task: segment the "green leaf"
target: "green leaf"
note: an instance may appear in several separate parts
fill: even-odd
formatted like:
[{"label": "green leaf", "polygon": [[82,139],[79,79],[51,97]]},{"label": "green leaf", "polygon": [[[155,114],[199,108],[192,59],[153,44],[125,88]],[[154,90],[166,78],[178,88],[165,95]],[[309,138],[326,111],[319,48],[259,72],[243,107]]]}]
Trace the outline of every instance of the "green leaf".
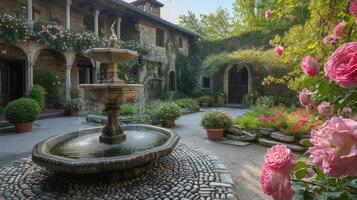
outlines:
[{"label": "green leaf", "polygon": [[312,199],[314,200],[327,200],[327,197],[321,194],[319,194]]},{"label": "green leaf", "polygon": [[357,178],[354,178],[350,183],[349,185],[354,188],[357,188]]},{"label": "green leaf", "polygon": [[340,198],[343,193],[344,192],[335,192],[323,191],[322,194],[324,194],[326,197],[334,199]]},{"label": "green leaf", "polygon": [[304,140],[302,144],[303,144],[303,146],[307,147],[311,147],[314,145],[308,140]]},{"label": "green leaf", "polygon": [[302,192],[299,192],[295,193],[295,194],[292,199],[293,200],[304,200],[304,193]]}]

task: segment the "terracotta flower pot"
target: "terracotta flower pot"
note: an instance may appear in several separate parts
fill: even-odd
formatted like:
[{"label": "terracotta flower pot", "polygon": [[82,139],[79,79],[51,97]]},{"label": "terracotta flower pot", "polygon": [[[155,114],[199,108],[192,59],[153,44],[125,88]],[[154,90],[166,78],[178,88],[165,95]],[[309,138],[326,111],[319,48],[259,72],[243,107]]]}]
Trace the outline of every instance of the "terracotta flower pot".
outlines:
[{"label": "terracotta flower pot", "polygon": [[72,116],[80,116],[80,111],[71,111],[70,114]]},{"label": "terracotta flower pot", "polygon": [[202,102],[201,105],[201,107],[206,108],[210,105],[209,104],[208,102]]},{"label": "terracotta flower pot", "polygon": [[211,140],[215,141],[218,140],[222,140],[224,135],[224,129],[207,129],[207,131],[208,139]]},{"label": "terracotta flower pot", "polygon": [[162,122],[162,126],[166,128],[171,128],[175,126],[175,120],[166,120]]},{"label": "terracotta flower pot", "polygon": [[22,133],[31,132],[32,130],[32,126],[33,122],[24,122],[26,123],[21,123],[15,124],[15,127],[16,133]]}]

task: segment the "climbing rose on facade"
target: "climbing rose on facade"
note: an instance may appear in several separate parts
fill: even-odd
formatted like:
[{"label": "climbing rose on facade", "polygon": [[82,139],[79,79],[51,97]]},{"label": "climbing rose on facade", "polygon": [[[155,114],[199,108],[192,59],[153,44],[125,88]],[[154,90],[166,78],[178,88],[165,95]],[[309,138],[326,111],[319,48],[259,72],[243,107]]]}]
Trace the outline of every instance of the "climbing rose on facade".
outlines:
[{"label": "climbing rose on facade", "polygon": [[345,28],[347,24],[346,21],[343,21],[341,22],[335,26],[334,30],[333,31],[334,36],[338,39],[339,39],[343,38],[345,34],[344,32],[344,28]]},{"label": "climbing rose on facade", "polygon": [[280,46],[276,46],[278,47],[275,47],[274,51],[275,51],[276,56],[281,57],[284,55],[284,47]]},{"label": "climbing rose on facade", "polygon": [[266,19],[270,19],[272,15],[272,14],[271,10],[266,10],[265,13],[265,17]]},{"label": "climbing rose on facade", "polygon": [[310,158],[315,164],[322,168],[324,172],[333,177],[338,177],[346,175],[351,177],[357,176],[357,122],[353,120],[335,117],[334,117],[329,120],[317,131],[313,131],[310,142],[315,146],[309,148]]},{"label": "climbing rose on facade", "polygon": [[300,65],[305,74],[307,74],[309,76],[315,76],[319,75],[320,64],[312,57],[310,56],[305,56],[302,61]]},{"label": "climbing rose on facade", "polygon": [[352,43],[347,43],[337,49],[328,60],[324,68],[325,73],[327,77],[335,82],[342,87],[349,89],[353,88],[357,86],[357,42],[350,42]]},{"label": "climbing rose on facade", "polygon": [[318,109],[317,107],[319,113],[324,116],[327,117],[331,117],[333,114],[334,110],[334,106],[331,105],[330,102],[323,101],[318,107]]},{"label": "climbing rose on facade", "polygon": [[274,200],[290,200],[294,194],[291,188],[290,179],[290,172],[295,164],[295,160],[294,160],[290,150],[284,145],[275,145],[266,152],[265,159],[265,163],[262,170],[260,178],[260,182],[262,186],[264,193],[273,197]]}]

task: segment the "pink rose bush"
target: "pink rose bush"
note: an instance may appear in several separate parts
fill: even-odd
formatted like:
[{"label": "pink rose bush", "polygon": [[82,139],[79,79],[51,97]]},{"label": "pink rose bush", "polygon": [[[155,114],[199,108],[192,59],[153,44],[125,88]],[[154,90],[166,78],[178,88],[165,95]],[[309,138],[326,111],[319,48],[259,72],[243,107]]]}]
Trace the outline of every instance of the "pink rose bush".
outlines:
[{"label": "pink rose bush", "polygon": [[348,107],[344,107],[340,112],[340,114],[339,112],[340,116],[344,117],[345,118],[351,118],[352,116],[352,108]]},{"label": "pink rose bush", "polygon": [[266,19],[270,19],[272,17],[272,13],[271,10],[266,10],[265,13],[265,17]]},{"label": "pink rose bush", "polygon": [[332,106],[330,102],[323,101],[318,107],[318,109],[317,107],[319,113],[323,116],[326,117],[330,117],[332,116],[334,112],[334,109],[333,104]]},{"label": "pink rose bush", "polygon": [[319,75],[320,64],[314,58],[310,56],[305,56],[302,61],[300,65],[305,74],[307,74],[309,76],[315,76]]},{"label": "pink rose bush", "polygon": [[328,36],[326,36],[323,40],[323,42],[325,46],[329,46],[336,45],[337,43],[337,38],[336,38],[332,35]]},{"label": "pink rose bush", "polygon": [[284,55],[284,47],[280,45],[276,47],[275,47],[274,51],[276,56],[281,57],[285,56]]},{"label": "pink rose bush", "polygon": [[350,119],[346,119],[335,117],[329,120],[321,127],[319,131],[313,131],[312,134],[311,142],[314,146],[309,149],[310,157],[313,162],[323,169],[324,172],[333,177],[339,177],[344,175],[351,176],[357,176],[357,122]]},{"label": "pink rose bush", "polygon": [[273,197],[274,200],[288,200],[292,198],[294,194],[293,190],[291,188],[290,180],[291,180],[290,176],[290,172],[295,164],[295,160],[294,160],[290,150],[284,145],[276,145],[269,149],[268,149],[267,153],[264,157],[265,161],[260,178],[260,182],[262,186],[264,193]]},{"label": "pink rose bush", "polygon": [[344,45],[337,49],[328,60],[324,68],[325,74],[328,78],[334,81],[342,87],[349,89],[353,88],[357,86],[357,42],[351,42]]}]

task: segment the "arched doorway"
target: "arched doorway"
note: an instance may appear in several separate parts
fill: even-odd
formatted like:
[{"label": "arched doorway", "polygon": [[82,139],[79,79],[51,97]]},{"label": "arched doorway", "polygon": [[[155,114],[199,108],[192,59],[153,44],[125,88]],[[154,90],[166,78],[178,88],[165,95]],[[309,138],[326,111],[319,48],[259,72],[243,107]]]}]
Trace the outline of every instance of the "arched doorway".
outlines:
[{"label": "arched doorway", "polygon": [[229,70],[228,75],[228,101],[229,103],[238,104],[242,104],[243,102],[243,98],[246,93],[248,93],[249,78],[249,74],[247,68],[243,67],[239,69],[236,65]]},{"label": "arched doorway", "polygon": [[15,46],[7,44],[0,44],[0,95],[1,93],[0,100],[0,106],[4,106],[8,103],[23,96],[25,92],[26,88],[26,63],[27,57],[23,50]]},{"label": "arched doorway", "polygon": [[64,96],[65,90],[65,83],[66,67],[65,69],[66,61],[65,56],[59,51],[52,49],[42,49],[39,53],[34,66],[34,73],[33,75],[34,79],[34,83],[42,86],[46,89],[47,93],[47,108],[61,108],[65,95]]},{"label": "arched doorway", "polygon": [[176,75],[174,71],[171,71],[169,74],[169,91],[176,91]]},{"label": "arched doorway", "polygon": [[81,84],[88,84],[93,83],[93,73],[94,75],[93,69],[94,69],[91,61],[89,58],[82,55],[78,55],[76,58],[72,68],[71,74],[72,86],[76,88]]}]

